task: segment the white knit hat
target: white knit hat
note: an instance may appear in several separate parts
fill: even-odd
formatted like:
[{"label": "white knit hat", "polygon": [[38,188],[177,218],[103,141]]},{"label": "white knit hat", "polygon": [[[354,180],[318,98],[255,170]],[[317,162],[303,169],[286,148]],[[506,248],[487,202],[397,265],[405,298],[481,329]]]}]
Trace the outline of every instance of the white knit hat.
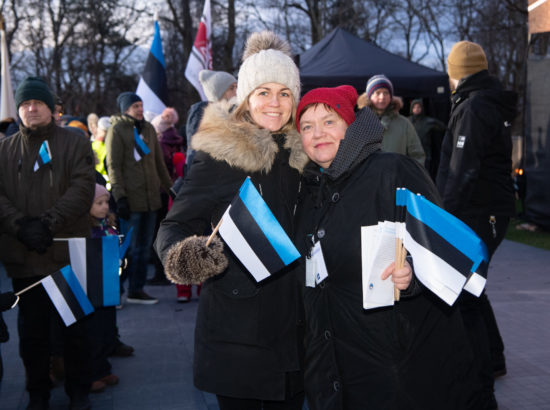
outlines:
[{"label": "white knit hat", "polygon": [[254,33],[248,38],[243,56],[243,62],[238,73],[237,100],[240,105],[250,94],[254,90],[261,85],[267,83],[278,83],[284,85],[289,88],[296,103],[300,100],[300,83],[299,70],[290,55],[290,47],[288,43],[280,38],[275,33],[268,31]]},{"label": "white knit hat", "polygon": [[226,72],[221,71],[201,70],[199,73],[199,80],[202,86],[205,95],[209,101],[216,102],[220,100],[231,85],[237,82],[237,79],[232,75]]},{"label": "white knit hat", "polygon": [[106,116],[103,116],[99,118],[98,123],[98,129],[100,129],[105,131],[109,130],[107,129],[111,126],[110,119],[110,118]]}]

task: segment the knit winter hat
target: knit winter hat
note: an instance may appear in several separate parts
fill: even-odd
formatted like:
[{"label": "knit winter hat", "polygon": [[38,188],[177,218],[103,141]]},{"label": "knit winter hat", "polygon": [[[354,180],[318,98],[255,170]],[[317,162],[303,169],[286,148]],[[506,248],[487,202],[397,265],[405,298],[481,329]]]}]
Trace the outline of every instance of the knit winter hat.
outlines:
[{"label": "knit winter hat", "polygon": [[136,94],[133,92],[122,92],[117,98],[117,104],[119,105],[120,111],[121,113],[125,113],[132,104],[139,101],[142,101],[141,97],[140,97]]},{"label": "knit winter hat", "polygon": [[32,77],[30,76],[23,80],[16,89],[15,96],[15,102],[17,109],[25,101],[32,100],[32,99],[44,102],[50,109],[53,114],[55,108],[53,95],[45,81],[39,77]]},{"label": "knit winter hat", "polygon": [[110,194],[108,190],[102,185],[96,183],[95,186],[95,188],[94,201],[98,199],[99,197],[107,195],[109,198],[110,196]]},{"label": "knit winter hat", "polygon": [[98,130],[100,130],[107,131],[108,129],[111,125],[110,120],[110,118],[106,116],[102,116],[104,117],[100,117],[98,121]]},{"label": "knit winter hat", "polygon": [[269,31],[255,32],[248,38],[243,56],[243,62],[238,73],[237,102],[240,104],[249,96],[252,91],[261,85],[267,83],[279,83],[289,88],[296,103],[299,99],[300,95],[300,80],[298,68],[291,57],[289,44],[274,33]]},{"label": "knit winter hat", "polygon": [[389,79],[385,75],[379,74],[381,75],[376,75],[372,77],[368,80],[366,88],[366,92],[368,100],[376,90],[382,88],[386,88],[390,93],[390,97],[393,97],[394,94],[393,85]]},{"label": "knit winter hat", "polygon": [[461,41],[454,44],[447,58],[448,68],[448,73],[449,77],[458,80],[481,71],[488,69],[488,64],[486,56],[482,48],[479,44],[467,41]]},{"label": "knit winter hat", "polygon": [[355,114],[354,109],[358,96],[357,92],[354,87],[347,85],[343,85],[332,88],[317,88],[310,91],[303,96],[297,108],[296,121],[298,130],[300,130],[299,123],[301,115],[306,107],[311,104],[322,103],[329,105],[333,110],[341,116],[349,126],[355,119]]},{"label": "knit winter hat", "polygon": [[229,87],[233,84],[237,82],[237,79],[232,75],[226,72],[221,71],[201,70],[199,73],[199,80],[202,86],[205,95],[208,101],[216,102],[220,100]]}]

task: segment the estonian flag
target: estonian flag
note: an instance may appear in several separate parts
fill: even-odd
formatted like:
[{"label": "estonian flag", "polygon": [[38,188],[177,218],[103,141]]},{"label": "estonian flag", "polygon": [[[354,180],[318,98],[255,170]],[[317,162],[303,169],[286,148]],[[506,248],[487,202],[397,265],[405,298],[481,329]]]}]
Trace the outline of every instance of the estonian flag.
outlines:
[{"label": "estonian flag", "polygon": [[221,236],[237,257],[257,281],[263,280],[291,263],[301,256],[292,242],[252,183],[250,178],[246,178],[235,197],[223,216],[219,231]]},{"label": "estonian flag", "polygon": [[41,280],[42,285],[64,322],[66,326],[69,326],[90,313],[94,311],[93,307],[84,292],[70,266],[65,267]]},{"label": "estonian flag", "polygon": [[48,141],[46,139],[41,145],[39,150],[38,157],[35,163],[33,169],[35,173],[41,166],[51,162],[52,158],[52,157]]},{"label": "estonian flag", "polygon": [[141,136],[142,135],[139,135],[136,127],[134,127],[134,157],[137,162],[139,162],[142,158],[150,153],[150,150],[147,145],[143,140]]},{"label": "estonian flag", "polygon": [[68,241],[71,266],[92,304],[97,307],[106,306],[115,306],[120,304],[119,256],[119,240],[118,236],[107,236],[99,238],[70,238]]},{"label": "estonian flag", "polygon": [[485,284],[483,277],[483,270],[479,269],[487,259],[487,249],[483,242],[466,224],[420,195],[416,195],[405,189],[398,189],[396,196],[396,206],[406,206],[405,227],[403,234],[403,245],[413,257],[415,273],[418,278],[423,284],[451,306],[455,301],[467,282],[475,278],[472,282],[472,288],[481,293]]},{"label": "estonian flag", "polygon": [[152,112],[158,115],[166,108],[166,104],[168,100],[168,92],[166,72],[166,66],[163,52],[159,26],[157,20],[154,23],[154,36],[150,51],[147,58],[144,70],[140,78],[136,92],[143,100],[143,104],[144,112]]}]

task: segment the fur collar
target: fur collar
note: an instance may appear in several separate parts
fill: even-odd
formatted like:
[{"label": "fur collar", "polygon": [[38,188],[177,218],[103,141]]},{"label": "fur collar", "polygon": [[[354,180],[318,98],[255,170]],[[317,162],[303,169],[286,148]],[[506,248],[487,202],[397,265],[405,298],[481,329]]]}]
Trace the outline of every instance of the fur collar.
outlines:
[{"label": "fur collar", "polygon": [[[269,172],[279,149],[269,130],[259,128],[254,124],[235,120],[234,116],[230,113],[231,103],[224,101],[215,103],[209,103],[206,107],[197,133],[192,136],[192,149],[204,151],[216,160],[224,161],[233,167],[239,168],[247,172]],[[302,147],[300,135],[293,130],[286,135],[284,147],[290,150],[289,165],[301,173],[308,159]]]}]

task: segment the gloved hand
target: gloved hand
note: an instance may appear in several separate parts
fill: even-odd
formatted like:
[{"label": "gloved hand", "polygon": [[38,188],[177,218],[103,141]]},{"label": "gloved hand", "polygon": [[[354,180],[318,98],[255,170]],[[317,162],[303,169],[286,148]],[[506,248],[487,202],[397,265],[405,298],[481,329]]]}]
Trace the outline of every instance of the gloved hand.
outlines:
[{"label": "gloved hand", "polygon": [[4,293],[0,293],[0,312],[2,312],[11,309],[18,300],[18,297],[13,293],[15,292],[8,292]]},{"label": "gloved hand", "polygon": [[35,251],[40,254],[45,253],[48,247],[52,245],[53,241],[53,236],[47,224],[39,218],[35,217],[25,217],[15,222],[20,226],[20,228],[17,233],[17,238],[31,251]]},{"label": "gloved hand", "polygon": [[164,261],[165,274],[170,281],[177,284],[200,284],[210,277],[217,275],[225,271],[228,265],[228,261],[223,251],[224,247],[222,241],[216,236],[208,247],[206,244],[208,236],[191,236],[173,245],[166,254]]},{"label": "gloved hand", "polygon": [[130,210],[127,198],[126,197],[122,197],[116,202],[117,206],[117,215],[121,218],[127,220],[129,220],[130,216]]}]

